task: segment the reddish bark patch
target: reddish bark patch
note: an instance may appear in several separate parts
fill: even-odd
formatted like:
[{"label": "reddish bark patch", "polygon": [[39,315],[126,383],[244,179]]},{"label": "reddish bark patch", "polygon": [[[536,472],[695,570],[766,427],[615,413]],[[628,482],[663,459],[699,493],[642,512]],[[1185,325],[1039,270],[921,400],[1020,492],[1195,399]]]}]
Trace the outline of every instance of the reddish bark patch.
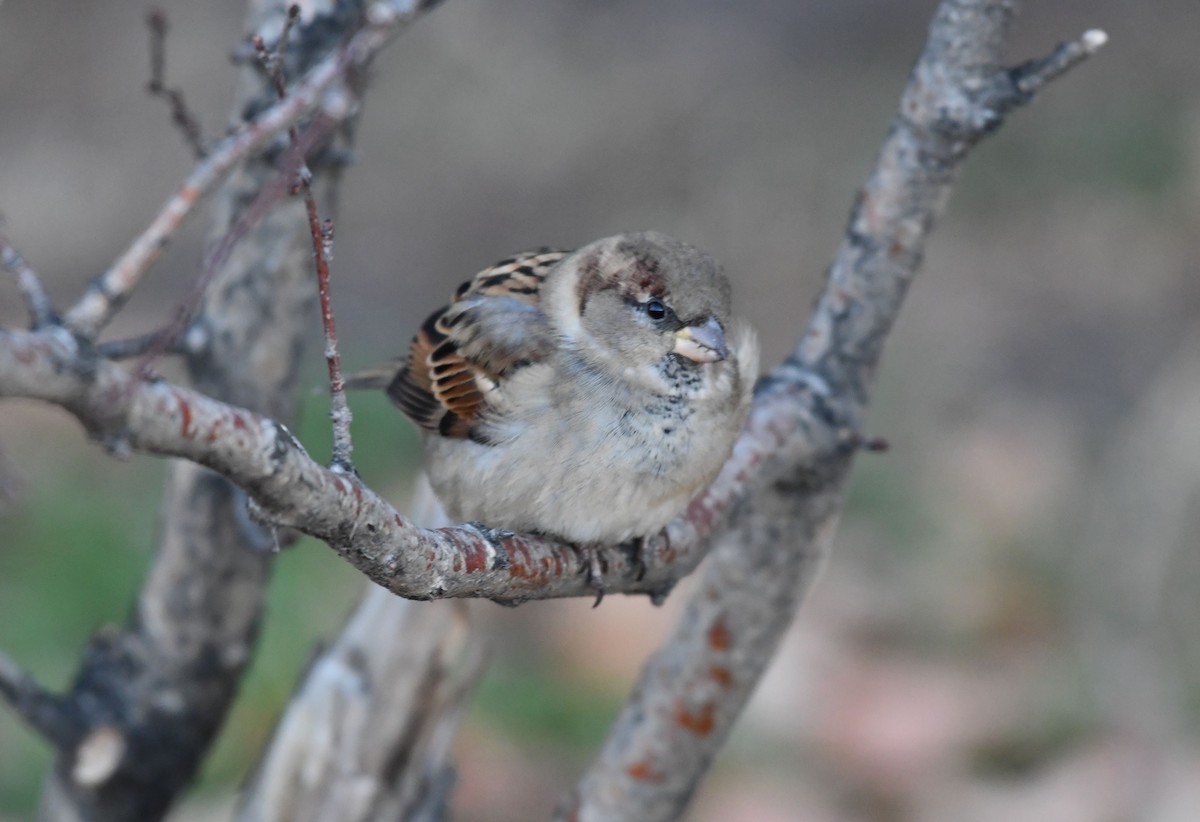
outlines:
[{"label": "reddish bark patch", "polygon": [[207,443],[212,443],[216,441],[222,428],[222,419],[217,419],[210,428],[209,432],[206,438]]},{"label": "reddish bark patch", "polygon": [[663,782],[666,776],[660,771],[654,768],[648,760],[642,760],[629,766],[627,770],[627,775],[632,779],[640,781],[657,782]]},{"label": "reddish bark patch", "polygon": [[681,727],[699,736],[707,736],[715,729],[715,705],[710,702],[704,704],[699,711],[695,712],[690,711],[681,704],[676,707],[675,722]]},{"label": "reddish bark patch", "polygon": [[711,648],[718,651],[723,651],[728,650],[731,644],[731,636],[725,622],[724,617],[719,617],[708,631],[708,642]]},{"label": "reddish bark patch", "polygon": [[248,427],[245,421],[241,414],[235,413],[232,416],[233,428],[240,430],[244,430]]},{"label": "reddish bark patch", "polygon": [[487,567],[487,558],[486,551],[476,542],[467,542],[463,549],[463,559],[467,573],[479,573],[485,571]]},{"label": "reddish bark patch", "polygon": [[192,435],[192,412],[189,404],[181,397],[176,396],[181,419],[181,436],[186,439],[190,439]]},{"label": "reddish bark patch", "polygon": [[727,667],[721,666],[714,666],[709,669],[709,676],[720,685],[726,688],[730,687],[733,683],[733,677],[732,673]]},{"label": "reddish bark patch", "polygon": [[531,579],[538,576],[536,569],[532,566],[530,553],[527,547],[522,543],[518,541],[513,543],[513,548],[509,555],[509,572],[512,577]]},{"label": "reddish bark patch", "polygon": [[707,494],[702,494],[690,503],[686,511],[686,518],[702,533],[707,533],[712,529],[714,518],[714,511],[707,501]]}]

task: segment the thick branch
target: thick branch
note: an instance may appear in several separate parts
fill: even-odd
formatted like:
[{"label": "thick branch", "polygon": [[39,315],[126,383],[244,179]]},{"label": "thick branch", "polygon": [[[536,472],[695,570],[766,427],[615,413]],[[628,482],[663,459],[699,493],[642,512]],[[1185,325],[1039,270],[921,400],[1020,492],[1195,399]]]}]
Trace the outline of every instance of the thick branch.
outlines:
[{"label": "thick branch", "polygon": [[[472,526],[427,530],[414,525],[351,474],[325,468],[311,459],[286,428],[273,420],[164,381],[146,381],[79,348],[79,342],[63,330],[42,333],[0,330],[0,395],[42,399],[66,407],[107,447],[181,457],[215,470],[245,490],[269,523],[295,528],[325,541],[376,583],[407,598],[482,597],[509,602],[569,596],[595,596],[586,574],[586,563],[574,547],[543,538],[524,535],[497,535]],[[810,440],[797,411],[810,388],[769,384],[761,392],[732,457],[707,493],[644,549],[645,575],[638,579],[640,568],[632,549],[606,548],[606,585],[613,591],[656,594],[695,568],[707,549],[706,539],[720,529],[731,511],[760,481],[797,460]]]},{"label": "thick branch", "polygon": [[[850,454],[832,447],[814,447],[808,457],[751,499],[706,566],[702,583],[669,639],[644,667],[639,684],[612,729],[600,756],[560,808],[560,818],[585,821],[619,819],[670,820],[679,818],[769,663],[833,538],[851,463]],[[1023,70],[1006,71],[998,65],[1016,0],[943,0],[931,25],[927,43],[902,98],[899,111],[858,202],[807,331],[791,357],[774,375],[777,381],[821,387],[809,396],[813,418],[833,422],[828,431],[856,431],[865,413],[872,378],[885,339],[923,254],[925,242],[945,203],[957,171],[971,145],[1001,125],[1005,111],[1032,98],[1013,81]],[[1049,79],[1091,52],[1103,39],[1089,32],[1076,48],[1062,47],[1026,75]]]},{"label": "thick branch", "polygon": [[[245,792],[237,819],[247,822],[372,822],[376,820],[443,819],[454,775],[449,753],[454,733],[482,671],[488,637],[464,602],[416,603],[396,597],[378,586],[369,585],[357,609],[336,641],[317,658],[284,712],[262,763]],[[424,521],[440,524],[448,522],[427,483],[422,483],[413,508]]]}]

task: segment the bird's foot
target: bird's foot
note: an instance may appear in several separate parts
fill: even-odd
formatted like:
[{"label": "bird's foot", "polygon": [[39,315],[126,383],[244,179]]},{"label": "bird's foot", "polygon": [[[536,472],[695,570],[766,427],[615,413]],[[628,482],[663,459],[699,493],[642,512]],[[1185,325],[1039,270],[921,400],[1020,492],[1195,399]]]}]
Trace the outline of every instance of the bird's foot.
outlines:
[{"label": "bird's foot", "polygon": [[470,521],[464,524],[479,533],[493,548],[500,549],[503,541],[516,535],[514,532],[501,529],[494,529],[487,526],[480,522],[474,521]]},{"label": "bird's foot", "polygon": [[601,552],[603,545],[599,543],[588,543],[573,546],[583,562],[586,564],[587,578],[588,584],[596,590],[596,598],[592,608],[598,607],[604,597],[606,591],[603,578],[604,573],[606,569]]},{"label": "bird's foot", "polygon": [[638,583],[644,579],[647,571],[646,554],[648,537],[640,536],[630,541],[629,545],[631,546],[633,567],[636,569],[635,579]]}]

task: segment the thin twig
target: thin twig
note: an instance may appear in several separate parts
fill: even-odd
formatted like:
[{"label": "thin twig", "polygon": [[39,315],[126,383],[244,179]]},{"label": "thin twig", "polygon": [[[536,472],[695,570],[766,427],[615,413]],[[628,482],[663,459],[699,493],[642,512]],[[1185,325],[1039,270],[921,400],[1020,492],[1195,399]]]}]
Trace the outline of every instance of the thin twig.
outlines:
[{"label": "thin twig", "polygon": [[[304,154],[300,153],[293,192],[303,194],[311,236],[314,262],[316,270],[325,344],[324,353],[329,374],[333,447],[331,464],[348,472],[353,472],[352,457],[353,446],[350,430],[352,414],[346,399],[335,321],[331,303],[330,265],[333,236],[333,221],[321,221],[312,186],[312,173],[303,162]],[[300,15],[300,7],[294,4],[289,7],[287,17],[274,51],[268,50],[261,36],[254,35],[253,45],[261,63],[270,76],[277,95],[281,101],[287,98],[286,79],[284,75],[284,57],[290,32]],[[287,131],[293,152],[300,151],[300,138],[294,125]]]},{"label": "thin twig", "polygon": [[251,43],[257,58],[270,78],[278,100],[283,100],[286,96],[286,84],[284,74],[284,61],[291,32],[300,17],[300,7],[295,3],[288,7],[284,25],[273,49],[268,49],[262,36],[257,34],[252,36]]},{"label": "thin twig", "polygon": [[146,16],[146,22],[150,35],[150,78],[147,84],[147,90],[151,95],[165,99],[171,110],[172,120],[197,159],[202,160],[207,156],[208,152],[199,121],[186,104],[181,89],[167,86],[165,80],[165,42],[168,29],[168,18],[161,8],[153,8]]},{"label": "thin twig", "polygon": [[37,273],[30,267],[22,256],[5,237],[0,236],[0,266],[16,276],[18,287],[24,298],[30,315],[32,328],[39,329],[57,322],[57,316],[50,299]]},{"label": "thin twig", "polygon": [[1090,29],[1074,40],[1062,43],[1047,57],[1027,62],[1013,69],[1012,74],[1015,86],[1020,93],[1027,96],[1033,96],[1046,85],[1097,52],[1108,40],[1107,32],[1099,29]]},{"label": "thin twig", "polygon": [[370,5],[364,27],[340,50],[321,61],[292,88],[286,99],[275,104],[216,145],[156,214],[149,225],[104,273],[94,279],[79,301],[67,312],[65,322],[70,329],[86,338],[94,338],[124,304],[198,202],[234,168],[316,107],[324,105],[324,115],[339,122],[353,115],[355,106],[347,104],[346,95],[329,95],[329,91],[350,72],[361,68],[412,20],[436,4],[427,0],[378,0]]},{"label": "thin twig", "polygon": [[152,343],[135,356],[142,356],[137,370],[146,378],[152,375],[155,360],[166,354],[180,353],[188,347],[185,336],[200,309],[206,291],[235,248],[266,216],[275,206],[292,192],[297,175],[305,168],[304,156],[314,146],[324,143],[332,132],[335,124],[329,118],[319,117],[298,137],[298,141],[282,158],[279,176],[271,183],[262,187],[238,220],[210,248],[201,262],[200,271],[194,279],[188,294],[177,307],[172,321],[153,336]]},{"label": "thin twig", "polygon": [[347,402],[335,322],[331,304],[329,259],[333,236],[333,225],[330,219],[321,224],[311,186],[305,185],[305,203],[312,235],[325,342],[324,354],[329,374],[331,405],[330,416],[332,424],[332,465],[347,471],[353,471],[352,455],[353,448],[350,430],[352,413]]},{"label": "thin twig", "polygon": [[186,343],[185,335],[177,333],[174,323],[157,330],[134,337],[98,343],[95,347],[96,353],[103,357],[117,361],[149,356],[155,357],[166,354],[174,355],[188,353],[193,349]]}]

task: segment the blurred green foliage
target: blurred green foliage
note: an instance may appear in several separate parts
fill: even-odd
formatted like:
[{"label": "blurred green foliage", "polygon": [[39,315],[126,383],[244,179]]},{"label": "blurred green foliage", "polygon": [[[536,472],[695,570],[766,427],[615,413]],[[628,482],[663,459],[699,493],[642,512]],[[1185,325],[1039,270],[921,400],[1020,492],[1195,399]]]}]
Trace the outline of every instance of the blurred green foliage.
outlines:
[{"label": "blurred green foliage", "polygon": [[601,683],[570,678],[537,665],[518,667],[498,661],[488,671],[475,698],[469,720],[497,729],[506,737],[523,740],[524,744],[549,745],[565,749],[582,760],[593,754],[604,738],[624,698],[624,693],[602,687]]}]

